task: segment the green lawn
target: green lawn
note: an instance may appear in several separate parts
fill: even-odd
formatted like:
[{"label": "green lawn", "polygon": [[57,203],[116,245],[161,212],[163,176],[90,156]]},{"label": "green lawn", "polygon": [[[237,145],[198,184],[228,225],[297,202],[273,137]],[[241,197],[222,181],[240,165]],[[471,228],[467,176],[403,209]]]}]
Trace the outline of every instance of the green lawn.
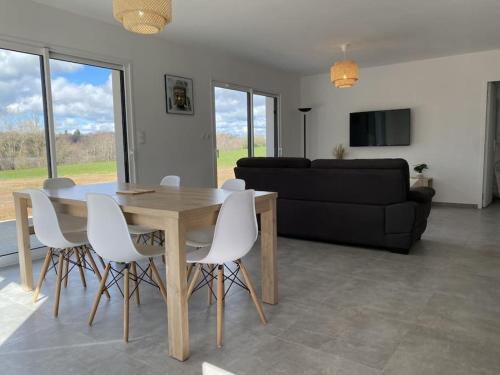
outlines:
[{"label": "green lawn", "polygon": [[[92,174],[107,174],[116,172],[116,166],[114,161],[108,161],[106,162],[99,162],[75,164],[62,165],[58,166],[58,175],[63,176],[74,176]],[[8,170],[0,171],[0,179],[19,179],[24,178],[47,177],[47,168],[29,168],[31,169]]]},{"label": "green lawn", "polygon": [[[99,162],[62,165],[58,166],[58,176],[73,176],[93,174],[107,174],[116,172],[116,166],[114,161],[110,161],[106,162]],[[47,168],[30,168],[28,169],[10,170],[0,171],[0,179],[11,179],[34,178],[38,177],[43,178],[47,176]],[[219,158],[217,161],[219,168],[231,168],[235,166],[237,160],[247,156],[247,149],[241,149],[237,150],[233,150],[223,151],[219,153]],[[266,150],[266,146],[259,146],[255,148],[255,156],[265,156]]]},{"label": "green lawn", "polygon": [[[230,150],[224,151],[219,151],[219,157],[217,160],[217,164],[219,168],[231,168],[236,166],[236,161],[241,158],[247,157],[248,151],[245,147],[245,149]],[[254,151],[256,156],[265,156],[266,152],[266,146],[257,146]]]}]

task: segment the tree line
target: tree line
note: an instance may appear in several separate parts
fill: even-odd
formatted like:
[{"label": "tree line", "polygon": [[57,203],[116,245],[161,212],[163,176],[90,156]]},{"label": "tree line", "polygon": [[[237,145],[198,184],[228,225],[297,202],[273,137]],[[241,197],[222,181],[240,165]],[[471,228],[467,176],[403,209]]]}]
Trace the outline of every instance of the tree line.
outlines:
[{"label": "tree line", "polygon": [[[45,132],[36,119],[19,122],[13,125],[4,125],[0,131],[0,170],[12,170],[30,168],[43,167],[47,166],[47,156],[45,136]],[[78,129],[71,133],[67,132],[56,134],[55,140],[56,146],[56,160],[58,165],[65,164],[73,164],[115,160],[116,152],[114,133],[110,132],[102,132],[83,134]]]}]

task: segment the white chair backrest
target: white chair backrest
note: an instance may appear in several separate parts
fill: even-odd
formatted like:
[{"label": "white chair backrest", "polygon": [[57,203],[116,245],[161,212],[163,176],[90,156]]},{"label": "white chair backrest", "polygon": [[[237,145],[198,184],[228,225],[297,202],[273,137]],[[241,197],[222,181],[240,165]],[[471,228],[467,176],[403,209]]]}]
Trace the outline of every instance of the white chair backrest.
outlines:
[{"label": "white chair backrest", "polygon": [[74,181],[72,179],[64,177],[59,177],[61,178],[51,178],[44,180],[43,184],[43,188],[46,189],[52,189],[65,188],[72,187],[76,185]]},{"label": "white chair backrest", "polygon": [[245,180],[234,178],[236,179],[229,179],[224,182],[221,187],[221,189],[227,190],[238,191],[244,191],[246,186],[245,181]]},{"label": "white chair backrest", "polygon": [[160,183],[160,185],[164,186],[175,187],[180,187],[180,177],[178,176],[173,175],[164,176]]},{"label": "white chair backrest", "polygon": [[213,241],[209,252],[204,260],[205,263],[220,264],[236,260],[241,258],[249,252],[257,239],[258,233],[255,206],[255,193],[253,189],[240,192],[235,192],[226,198],[222,206],[216,222]]},{"label": "white chair backrest", "polygon": [[120,262],[128,262],[137,260],[141,258],[133,243],[129,233],[127,224],[121,209],[112,197],[102,194],[89,193],[87,196],[87,215],[88,219],[87,226],[87,233],[88,239],[94,251],[102,257],[111,261]]},{"label": "white chair backrest", "polygon": [[68,242],[65,238],[60,227],[56,212],[52,203],[48,196],[44,191],[37,189],[27,189],[26,192],[30,195],[32,206],[33,223],[36,236],[41,243],[48,247],[59,249],[69,247]]}]

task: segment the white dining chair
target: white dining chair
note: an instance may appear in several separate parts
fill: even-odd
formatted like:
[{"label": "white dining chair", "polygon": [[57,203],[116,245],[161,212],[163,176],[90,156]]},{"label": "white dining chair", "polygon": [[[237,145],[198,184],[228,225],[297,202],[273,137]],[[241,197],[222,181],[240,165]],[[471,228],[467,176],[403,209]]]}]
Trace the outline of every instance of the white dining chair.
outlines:
[{"label": "white dining chair", "polygon": [[[155,230],[146,226],[140,225],[129,225],[129,231],[132,235],[136,236],[136,242],[138,243],[142,242],[145,243],[149,240],[152,246],[156,237],[157,237],[159,244],[163,244],[164,239],[162,234]],[[160,183],[161,186],[172,187],[180,187],[180,177],[173,175],[170,175],[163,177]]]},{"label": "white dining chair", "polygon": [[[200,249],[211,245],[213,239],[215,226],[211,225],[213,226],[205,227],[189,231],[186,235],[186,245],[192,247],[196,249]],[[246,186],[244,179],[229,179],[224,182],[221,187],[222,190],[237,191],[244,191]],[[208,304],[211,305],[212,303],[212,293],[209,287],[208,292]],[[192,264],[188,266],[188,279],[192,271]],[[210,268],[210,275],[213,271],[212,267],[208,267]]]},{"label": "white dining chair", "polygon": [[[222,325],[224,298],[232,285],[238,285],[249,291],[263,325],[267,323],[263,309],[247,271],[241,260],[252,248],[257,239],[258,233],[255,206],[255,190],[248,190],[241,192],[234,192],[226,198],[221,208],[216,222],[213,241],[209,248],[188,252],[186,256],[188,263],[195,264],[194,274],[188,289],[188,299],[193,292],[207,285],[212,293],[212,281],[217,279],[217,346],[221,348],[223,340]],[[230,270],[229,275],[224,275],[224,264],[235,262],[236,270]],[[227,292],[224,286],[226,280],[231,281]],[[217,275],[211,275],[211,271],[215,265],[217,269]],[[241,271],[244,282],[238,276]],[[209,266],[209,270],[205,270],[205,265]],[[201,274],[203,278],[198,282]]]},{"label": "white dining chair", "polygon": [[175,175],[166,175],[168,176],[163,177],[160,183],[160,185],[164,186],[173,187],[180,187],[180,177]]},{"label": "white dining chair", "polygon": [[58,177],[56,178],[49,178],[44,180],[43,184],[43,188],[46,189],[56,189],[67,188],[72,187],[76,185],[74,181],[70,178],[64,177]]},{"label": "white dining chair", "polygon": [[[123,316],[123,338],[128,343],[129,331],[129,299],[134,293],[137,304],[140,304],[139,284],[145,283],[158,288],[166,304],[167,302],[167,292],[159,273],[153,261],[153,257],[161,255],[165,252],[162,247],[143,244],[136,244],[132,241],[124,215],[119,206],[112,197],[106,195],[88,193],[87,198],[87,208],[88,222],[87,231],[89,241],[94,250],[103,258],[107,260],[107,262],[87,324],[92,325],[102,294],[114,285],[118,285],[118,280],[123,279],[123,299],[124,303]],[[130,279],[135,284],[131,294],[129,285]],[[144,268],[140,265],[139,261],[147,261],[147,266]],[[107,281],[111,274],[112,279],[108,284]],[[151,268],[152,278],[148,273]]]},{"label": "white dining chair", "polygon": [[[205,247],[210,246],[213,238],[214,230],[215,226],[212,226],[190,231],[186,234],[186,245],[196,248],[201,248]],[[240,179],[228,179],[222,184],[221,188],[222,190],[237,191],[244,191],[246,185],[244,180]]]},{"label": "white dining chair", "polygon": [[[57,266],[57,277],[55,293],[54,312],[54,316],[57,317],[59,312],[60,293],[62,280],[67,280],[70,273],[76,265],[80,272],[80,276],[83,286],[86,287],[86,282],[84,270],[87,268],[87,259],[88,259],[91,269],[100,281],[101,276],[90,251],[87,246],[88,242],[85,231],[77,231],[65,232],[62,230],[52,202],[44,191],[36,189],[27,189],[26,191],[30,196],[32,204],[33,222],[35,234],[40,242],[48,248],[46,256],[40,272],[38,282],[33,297],[33,302],[36,302],[50,264],[53,260],[53,257],[57,257],[57,263],[54,263],[54,267]],[[64,264],[71,264],[71,267],[63,269]],[[75,262],[70,258],[75,255]]]},{"label": "white dining chair", "polygon": [[[71,232],[69,231],[81,232],[86,230],[86,220],[87,219],[67,214],[56,212],[57,215],[62,228],[63,232]],[[60,177],[56,178],[48,178],[43,181],[43,189],[50,190],[70,188],[76,185],[74,181],[70,178],[64,177]]]}]

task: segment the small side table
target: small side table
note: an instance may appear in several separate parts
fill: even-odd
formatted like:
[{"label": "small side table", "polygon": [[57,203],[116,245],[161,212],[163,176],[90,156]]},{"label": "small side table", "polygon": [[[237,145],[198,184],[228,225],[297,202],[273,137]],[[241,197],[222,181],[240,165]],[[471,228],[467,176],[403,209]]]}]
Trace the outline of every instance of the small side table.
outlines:
[{"label": "small side table", "polygon": [[433,178],[427,177],[410,177],[410,188],[415,187],[431,187],[432,189],[433,182]]}]

